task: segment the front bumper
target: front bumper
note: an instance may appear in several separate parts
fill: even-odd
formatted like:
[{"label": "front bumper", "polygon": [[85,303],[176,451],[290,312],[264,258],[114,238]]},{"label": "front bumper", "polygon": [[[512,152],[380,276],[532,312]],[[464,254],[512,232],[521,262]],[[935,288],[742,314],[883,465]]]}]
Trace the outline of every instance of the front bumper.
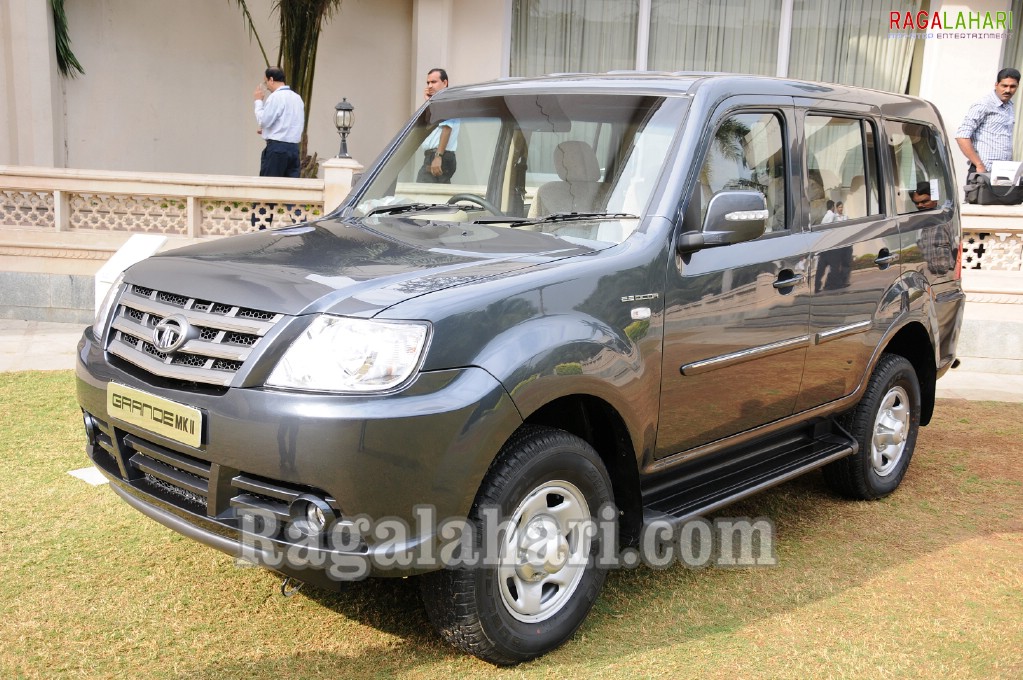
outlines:
[{"label": "front bumper", "polygon": [[[87,330],[80,343],[76,371],[78,400],[85,415],[88,455],[109,479],[116,492],[132,506],[174,530],[223,551],[320,585],[339,577],[324,575],[331,565],[353,565],[368,558],[371,575],[401,575],[421,570],[392,563],[380,570],[374,551],[412,550],[433,540],[430,527],[419,527],[420,508],[428,507],[437,521],[466,516],[488,466],[522,419],[502,385],[484,370],[472,367],[424,373],[399,392],[372,396],[310,394],[262,389],[186,390],[144,382],[131,367],[120,368],[109,361]],[[110,416],[107,407],[107,384],[113,382],[199,409],[204,416],[201,446],[194,448]],[[365,536],[360,545],[339,548],[326,540],[310,541],[285,533],[290,504],[306,493],[326,500],[341,523],[360,515],[376,524],[386,519],[413,528],[402,545]],[[245,513],[256,511],[281,521],[281,530],[258,539],[255,546],[244,546],[242,527]],[[280,552],[302,547],[304,559],[280,562]]]}]

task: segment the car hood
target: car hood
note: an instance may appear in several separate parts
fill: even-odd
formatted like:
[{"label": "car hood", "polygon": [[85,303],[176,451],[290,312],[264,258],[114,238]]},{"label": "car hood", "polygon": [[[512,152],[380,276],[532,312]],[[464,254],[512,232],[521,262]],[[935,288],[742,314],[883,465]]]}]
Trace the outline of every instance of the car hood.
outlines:
[{"label": "car hood", "polygon": [[247,234],[180,248],[153,256],[128,269],[126,281],[195,298],[292,315],[319,312],[368,317],[404,300],[442,289],[515,272],[564,258],[593,252],[612,244],[595,242],[580,244],[537,232],[500,226],[454,222],[440,222],[406,217],[372,216],[364,218],[334,219]]}]

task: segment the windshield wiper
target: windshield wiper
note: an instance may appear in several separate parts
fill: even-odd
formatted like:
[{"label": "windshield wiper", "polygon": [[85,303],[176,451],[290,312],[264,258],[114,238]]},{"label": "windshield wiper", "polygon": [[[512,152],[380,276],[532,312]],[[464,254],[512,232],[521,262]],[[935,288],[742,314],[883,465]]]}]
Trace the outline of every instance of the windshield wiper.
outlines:
[{"label": "windshield wiper", "polygon": [[533,218],[487,217],[474,220],[474,223],[505,223],[513,227],[533,224],[552,223],[582,220],[607,219],[640,219],[637,215],[626,213],[594,212],[557,212],[545,216]]},{"label": "windshield wiper", "polygon": [[636,215],[625,213],[595,212],[559,212],[536,218],[535,223],[556,222],[595,219],[640,219]]},{"label": "windshield wiper", "polygon": [[366,215],[367,217],[377,214],[400,214],[424,211],[433,208],[443,207],[444,208],[453,208],[449,204],[425,203],[413,203],[409,204],[402,204],[385,206],[381,206],[371,209]]}]

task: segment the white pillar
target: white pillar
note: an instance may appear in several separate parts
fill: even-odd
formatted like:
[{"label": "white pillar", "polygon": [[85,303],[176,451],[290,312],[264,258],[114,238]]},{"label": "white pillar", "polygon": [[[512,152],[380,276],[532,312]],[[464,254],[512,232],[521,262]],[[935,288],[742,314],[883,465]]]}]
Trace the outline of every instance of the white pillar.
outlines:
[{"label": "white pillar", "polygon": [[423,93],[427,72],[432,68],[441,68],[448,69],[450,56],[449,46],[455,37],[452,33],[452,0],[413,0],[412,32],[413,36],[413,84],[411,96],[412,110],[417,109],[424,101]]},{"label": "white pillar", "polygon": [[0,164],[60,167],[65,166],[64,141],[64,103],[61,80],[56,64],[52,10],[50,0],[4,0],[0,5]]},{"label": "white pillar", "polygon": [[354,176],[363,170],[364,166],[350,158],[332,158],[322,162],[324,182],[324,214],[333,211],[349,194],[354,182]]}]

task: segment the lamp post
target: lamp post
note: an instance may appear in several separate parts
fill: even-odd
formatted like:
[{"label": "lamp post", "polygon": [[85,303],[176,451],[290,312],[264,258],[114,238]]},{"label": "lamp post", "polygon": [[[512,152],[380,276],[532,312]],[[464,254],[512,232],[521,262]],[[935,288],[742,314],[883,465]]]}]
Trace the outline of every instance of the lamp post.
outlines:
[{"label": "lamp post", "polygon": [[337,158],[351,158],[347,148],[347,137],[354,123],[354,107],[344,97],[342,101],[335,106],[335,125],[341,138],[339,153]]}]

